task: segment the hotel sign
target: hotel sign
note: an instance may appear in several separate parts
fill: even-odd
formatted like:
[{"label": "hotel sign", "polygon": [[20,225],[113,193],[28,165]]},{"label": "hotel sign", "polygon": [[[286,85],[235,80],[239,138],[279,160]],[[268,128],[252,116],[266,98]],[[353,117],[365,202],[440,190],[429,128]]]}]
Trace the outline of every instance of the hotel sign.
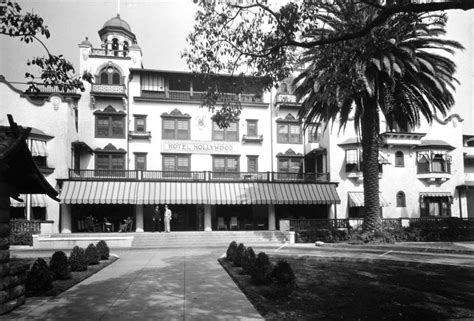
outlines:
[{"label": "hotel sign", "polygon": [[206,141],[162,141],[161,152],[166,153],[175,153],[198,154],[239,154],[239,144],[237,143],[224,142]]}]

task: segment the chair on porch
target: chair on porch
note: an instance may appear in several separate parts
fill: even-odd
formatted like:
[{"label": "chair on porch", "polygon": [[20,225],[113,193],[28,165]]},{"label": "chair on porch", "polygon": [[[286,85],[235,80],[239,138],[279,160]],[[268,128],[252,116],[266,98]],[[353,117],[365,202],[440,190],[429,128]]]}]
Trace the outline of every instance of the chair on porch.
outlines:
[{"label": "chair on porch", "polygon": [[227,230],[227,227],[224,221],[224,218],[222,217],[218,217],[217,231],[218,230]]},{"label": "chair on porch", "polygon": [[231,216],[230,225],[230,226],[231,231],[233,228],[237,229],[239,228],[238,224],[237,217],[233,216],[232,218]]}]

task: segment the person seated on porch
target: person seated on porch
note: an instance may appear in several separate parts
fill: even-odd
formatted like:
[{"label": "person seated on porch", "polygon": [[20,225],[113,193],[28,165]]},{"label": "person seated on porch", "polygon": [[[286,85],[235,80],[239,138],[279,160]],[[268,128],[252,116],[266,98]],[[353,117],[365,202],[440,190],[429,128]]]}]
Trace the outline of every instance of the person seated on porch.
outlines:
[{"label": "person seated on porch", "polygon": [[108,232],[112,232],[112,224],[108,218],[106,217],[104,217],[104,231]]},{"label": "person seated on porch", "polygon": [[127,232],[130,225],[131,225],[132,221],[131,217],[127,217],[120,226],[119,232]]},{"label": "person seated on porch", "polygon": [[95,220],[91,213],[86,217],[85,221],[86,229],[87,232],[93,232],[94,228],[94,222]]}]

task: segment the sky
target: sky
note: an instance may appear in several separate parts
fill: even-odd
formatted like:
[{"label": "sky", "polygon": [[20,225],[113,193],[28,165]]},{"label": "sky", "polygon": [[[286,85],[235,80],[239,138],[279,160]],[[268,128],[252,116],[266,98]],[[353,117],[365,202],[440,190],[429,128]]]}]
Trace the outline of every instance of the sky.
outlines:
[{"label": "sky", "polygon": [[[79,59],[79,51],[78,44],[87,36],[95,48],[101,47],[98,32],[106,21],[116,16],[119,10],[122,19],[128,22],[136,36],[143,53],[143,63],[145,68],[183,71],[187,70],[186,64],[179,56],[187,45],[185,38],[192,31],[197,5],[191,0],[17,0],[25,11],[32,11],[42,16],[51,33],[51,37],[44,42],[53,54],[62,54],[77,67]],[[459,41],[466,47],[464,51],[457,53],[455,57],[459,70],[456,76],[462,84],[455,93],[456,110],[465,120],[463,127],[474,136],[474,113],[471,108],[474,104],[474,94],[473,73],[474,67],[473,50],[474,28],[474,10],[466,12],[449,10],[448,38]],[[26,61],[30,58],[47,54],[38,43],[26,44],[15,39],[4,36],[0,38],[0,72],[9,82],[25,82],[24,73],[28,71],[38,74],[36,70],[27,70]]]},{"label": "sky", "polygon": [[[37,13],[43,18],[51,33],[51,37],[44,41],[51,52],[55,54],[63,54],[77,68],[79,64],[79,51],[78,44],[87,36],[95,48],[100,48],[100,40],[98,32],[106,21],[116,16],[118,9],[122,19],[128,22],[136,36],[143,53],[143,63],[145,68],[160,69],[187,70],[185,62],[180,58],[180,53],[186,46],[185,38],[192,29],[194,22],[194,15],[197,7],[192,0],[20,0],[18,2],[24,11]],[[7,80],[12,81],[25,82],[24,74],[28,69],[25,61],[35,56],[44,56],[46,53],[39,43],[26,44],[14,39],[3,36],[0,40],[0,74],[5,76]]]}]

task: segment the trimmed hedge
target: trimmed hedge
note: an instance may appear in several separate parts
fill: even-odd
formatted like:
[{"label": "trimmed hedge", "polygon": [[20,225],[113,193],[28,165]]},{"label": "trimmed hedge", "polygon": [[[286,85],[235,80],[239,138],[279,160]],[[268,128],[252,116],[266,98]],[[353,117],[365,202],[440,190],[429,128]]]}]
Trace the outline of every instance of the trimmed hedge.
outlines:
[{"label": "trimmed hedge", "polygon": [[254,268],[252,269],[251,276],[255,283],[260,284],[266,284],[270,283],[271,279],[272,266],[270,261],[268,255],[263,252],[260,252],[257,256],[256,260],[255,261]]},{"label": "trimmed hedge", "polygon": [[98,252],[101,260],[106,260],[109,258],[110,250],[106,242],[102,240],[98,242],[96,246]]},{"label": "trimmed hedge", "polygon": [[52,256],[50,263],[49,268],[53,274],[55,279],[62,279],[60,280],[72,278],[71,277],[71,268],[68,259],[66,255],[63,251],[56,251]]},{"label": "trimmed hedge", "polygon": [[26,278],[25,287],[28,292],[35,292],[46,291],[52,289],[52,284],[53,278],[52,273],[49,269],[45,260],[39,257],[34,263],[31,269],[28,273]]},{"label": "trimmed hedge", "polygon": [[75,246],[72,250],[69,260],[72,272],[73,271],[83,271],[87,270],[87,261],[84,249],[78,246]]},{"label": "trimmed hedge", "polygon": [[236,242],[234,241],[232,241],[229,245],[227,250],[226,252],[226,256],[227,260],[232,261],[233,259],[234,253],[237,249],[238,246]]},{"label": "trimmed hedge", "polygon": [[296,243],[313,243],[317,241],[321,241],[326,243],[330,243],[348,241],[351,235],[347,230],[343,229],[339,230],[340,229],[312,229],[306,230],[296,232]]},{"label": "trimmed hedge", "polygon": [[272,276],[275,282],[276,289],[276,293],[281,296],[287,296],[291,294],[296,287],[295,276],[293,270],[290,265],[286,260],[279,260],[273,269]]},{"label": "trimmed hedge", "polygon": [[252,247],[247,247],[244,252],[241,262],[242,267],[245,274],[251,274],[252,270],[254,267],[256,259],[256,256],[254,251]]},{"label": "trimmed hedge", "polygon": [[235,266],[240,266],[242,265],[242,258],[246,248],[243,243],[240,243],[237,248],[233,253],[233,257],[232,260]]},{"label": "trimmed hedge", "polygon": [[85,251],[86,261],[88,265],[94,265],[99,264],[100,258],[100,256],[95,245],[91,243],[92,244],[89,244]]}]

